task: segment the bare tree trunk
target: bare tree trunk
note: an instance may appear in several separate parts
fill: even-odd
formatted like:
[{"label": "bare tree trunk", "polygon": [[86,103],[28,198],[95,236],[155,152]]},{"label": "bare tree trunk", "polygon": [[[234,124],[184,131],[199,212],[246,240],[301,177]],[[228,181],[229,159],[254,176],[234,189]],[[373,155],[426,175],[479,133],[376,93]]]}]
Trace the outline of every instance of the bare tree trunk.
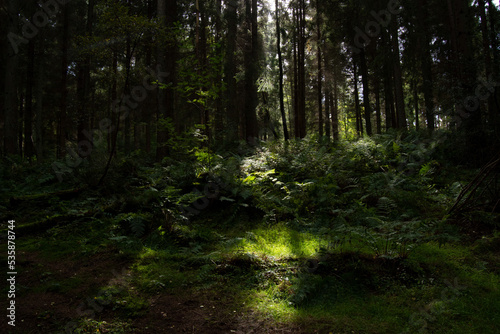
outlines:
[{"label": "bare tree trunk", "polygon": [[227,88],[225,100],[226,107],[225,105],[227,120],[227,139],[232,142],[238,139],[238,127],[240,122],[239,111],[236,106],[236,87],[237,83],[235,78],[236,72],[235,55],[236,49],[237,29],[238,17],[237,13],[238,3],[236,0],[230,0],[227,4],[225,16],[226,16],[228,26],[227,29],[227,38],[226,53],[224,69],[224,80]]},{"label": "bare tree trunk", "polygon": [[365,115],[365,120],[366,132],[368,136],[372,136],[372,132],[371,115],[372,113],[370,101],[370,90],[369,85],[368,70],[366,57],[366,53],[364,48],[362,48],[360,54],[360,66],[362,78],[363,88],[363,100]]},{"label": "bare tree trunk", "polygon": [[399,39],[398,31],[397,27],[397,23],[394,19],[391,23],[392,31],[392,35],[391,39],[392,43],[392,49],[394,60],[394,77],[396,109],[396,114],[397,128],[402,129],[407,129],[407,124],[405,110],[404,97],[403,84],[401,64],[400,60]]},{"label": "bare tree trunk", "polygon": [[380,92],[380,80],[376,77],[374,78],[375,82],[375,86],[374,84],[375,92],[375,98],[376,118],[376,131],[377,135],[382,133],[381,120],[381,113]]},{"label": "bare tree trunk", "polygon": [[318,116],[319,126],[319,132],[320,140],[323,136],[324,131],[323,126],[324,126],[323,121],[323,110],[322,105],[323,101],[322,86],[323,75],[322,64],[321,39],[321,13],[320,9],[319,0],[316,0],[317,22],[316,21],[317,27],[317,62],[318,66],[317,87]]},{"label": "bare tree trunk", "polygon": [[245,66],[245,138],[249,143],[253,143],[258,136],[256,107],[258,99],[257,94],[256,80],[257,78],[258,46],[257,23],[257,0],[245,0],[246,4],[246,25],[250,32],[247,42],[247,49],[244,56]]},{"label": "bare tree trunk", "polygon": [[36,41],[33,39],[31,39],[28,44],[28,61],[26,83],[26,99],[25,103],[24,124],[24,157],[31,161],[34,154],[34,149],[32,136],[33,132],[33,96],[34,80],[35,74],[34,75],[35,56],[35,45]]},{"label": "bare tree trunk", "polygon": [[[168,40],[166,44],[159,47],[159,53],[158,58],[160,66],[160,70],[169,73],[168,78],[159,78],[161,84],[170,86],[160,90],[158,95],[159,111],[159,118],[168,121],[173,121],[174,111],[174,89],[171,87],[175,84],[176,56],[176,42],[173,30],[177,17],[177,0],[158,0],[158,15],[159,21],[167,27],[168,36]],[[170,138],[170,129],[165,128],[160,125],[157,136],[157,151],[156,157],[158,161],[169,155],[168,139]]]},{"label": "bare tree trunk", "polygon": [[355,62],[353,63],[354,87],[355,111],[356,119],[356,128],[358,136],[358,137],[362,137],[363,135],[363,125],[360,107],[359,99],[358,78],[357,68],[357,64]]},{"label": "bare tree trunk", "polygon": [[[5,68],[5,81],[4,109],[5,113],[4,123],[5,125],[4,138],[5,154],[19,154],[17,141],[18,139],[18,114],[17,91],[18,56],[11,46],[8,46],[7,56]],[[17,26],[18,0],[8,0],[7,6],[8,24],[7,32],[17,34]]]},{"label": "bare tree trunk", "polygon": [[280,2],[277,0],[275,1],[276,13],[276,26],[277,48],[278,57],[279,77],[279,95],[280,111],[282,119],[284,138],[285,140],[289,140],[289,135],[288,131],[286,115],[284,105],[284,96],[283,79],[284,75],[283,70],[283,64],[281,48],[281,42],[280,19],[280,15],[279,6]]}]

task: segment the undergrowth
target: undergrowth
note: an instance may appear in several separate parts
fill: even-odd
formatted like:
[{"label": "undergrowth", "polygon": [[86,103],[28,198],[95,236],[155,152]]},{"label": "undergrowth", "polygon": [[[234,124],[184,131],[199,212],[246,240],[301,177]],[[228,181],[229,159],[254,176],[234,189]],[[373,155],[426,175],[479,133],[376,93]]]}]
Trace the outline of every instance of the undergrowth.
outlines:
[{"label": "undergrowth", "polygon": [[[144,315],[149,296],[161,294],[205,293],[224,296],[261,319],[278,323],[294,322],[311,325],[314,330],[377,333],[414,332],[424,330],[443,332],[447,322],[462,315],[449,332],[456,332],[467,322],[472,322],[476,331],[492,333],[491,326],[478,324],[482,316],[494,323],[498,302],[485,293],[498,297],[499,259],[497,243],[498,211],[486,211],[488,199],[477,198],[473,210],[450,216],[448,210],[474,175],[474,171],[456,169],[444,159],[438,141],[421,134],[412,133],[403,138],[395,133],[327,146],[311,139],[271,143],[248,149],[246,155],[214,152],[206,148],[193,149],[158,163],[150,162],[138,152],[116,160],[103,188],[95,188],[88,184],[77,197],[61,201],[59,196],[37,198],[40,189],[49,194],[82,186],[77,175],[88,177],[94,169],[82,168],[71,182],[60,184],[48,176],[50,165],[28,166],[2,163],[1,204],[6,214],[29,222],[31,210],[44,206],[43,219],[64,211],[66,221],[59,221],[42,236],[34,236],[20,244],[25,250],[37,250],[49,257],[88,256],[110,250],[133,260],[129,291],[103,286],[107,310],[114,311],[121,320]],[[120,333],[131,330],[127,322],[105,323],[82,318],[78,330],[97,330]],[[449,281],[456,278],[467,287],[453,298],[444,300],[441,296]],[[476,226],[482,221],[482,235],[471,240],[465,227]],[[465,309],[468,302],[478,314]]]}]

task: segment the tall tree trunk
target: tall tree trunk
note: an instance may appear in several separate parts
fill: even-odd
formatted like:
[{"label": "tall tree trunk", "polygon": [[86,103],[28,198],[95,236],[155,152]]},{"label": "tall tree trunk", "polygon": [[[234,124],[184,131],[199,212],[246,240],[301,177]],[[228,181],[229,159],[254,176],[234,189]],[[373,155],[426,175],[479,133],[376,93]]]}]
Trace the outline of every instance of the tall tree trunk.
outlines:
[{"label": "tall tree trunk", "polygon": [[[171,122],[173,121],[174,111],[174,88],[172,87],[175,83],[176,60],[177,56],[176,44],[174,28],[177,17],[177,0],[158,0],[158,17],[161,24],[165,25],[167,29],[168,39],[167,43],[159,47],[159,53],[158,57],[160,66],[160,70],[169,73],[168,78],[159,78],[161,84],[169,86],[164,89],[160,89],[158,96],[158,102],[159,118]],[[169,132],[172,128],[166,128],[160,121],[157,137],[157,150],[156,155],[157,161],[161,161],[165,157],[169,155],[168,141],[171,135]]]},{"label": "tall tree trunk", "polygon": [[[78,132],[77,136],[78,144],[78,155],[83,158],[89,156],[92,150],[92,138],[90,135],[90,129],[89,125],[90,119],[89,113],[90,87],[90,74],[91,62],[92,60],[89,52],[84,58],[79,67],[77,83],[78,107]],[[94,5],[94,0],[89,0],[87,10],[86,34],[92,37],[92,32]]]},{"label": "tall tree trunk", "polygon": [[324,133],[323,124],[323,110],[322,106],[323,102],[322,85],[323,76],[322,63],[321,40],[321,13],[320,9],[319,0],[316,0],[316,7],[317,15],[316,19],[317,31],[317,63],[318,67],[317,84],[317,99],[318,107],[319,135],[321,139]]},{"label": "tall tree trunk", "polygon": [[298,61],[299,65],[298,69],[299,81],[298,94],[299,92],[299,113],[298,117],[299,125],[298,123],[299,138],[304,138],[306,135],[306,117],[305,113],[306,101],[306,93],[305,60],[305,54],[306,38],[305,34],[306,22],[306,4],[305,0],[299,0],[299,31],[298,38],[299,42],[298,53]]},{"label": "tall tree trunk", "polygon": [[[18,79],[17,81],[18,67],[18,56],[14,49],[9,45],[6,56],[5,75],[4,81],[5,79],[4,110],[5,114],[4,122],[5,126],[4,137],[5,154],[16,154],[19,152],[17,143],[18,137],[18,114],[17,91]],[[18,0],[8,0],[7,6],[7,13],[8,17],[7,28],[9,34],[17,34]]]},{"label": "tall tree trunk", "polygon": [[42,66],[44,49],[43,44],[43,39],[41,37],[39,47],[40,53],[38,57],[35,65],[36,71],[36,76],[35,97],[36,101],[35,116],[35,149],[37,158],[37,162],[41,162],[43,159],[43,136],[44,138],[43,129],[43,100],[44,94],[43,90],[44,78],[44,67]]},{"label": "tall tree trunk", "polygon": [[[488,15],[490,26],[490,40],[493,59],[493,80],[496,80],[498,77],[498,73],[500,69],[500,64],[498,42],[498,37],[496,27],[495,29],[498,16],[498,11],[495,5],[492,0],[488,0]],[[498,132],[500,128],[500,90],[496,88],[493,94],[493,100],[495,104],[496,116],[495,126]]]},{"label": "tall tree trunk", "polygon": [[236,85],[237,85],[235,77],[236,73],[236,67],[235,58],[237,34],[238,14],[237,16],[238,0],[229,0],[226,8],[225,15],[227,22],[226,51],[224,69],[224,81],[227,88],[225,99],[225,105],[227,120],[227,125],[226,127],[228,136],[227,139],[231,142],[237,140],[238,136],[238,127],[240,122],[239,111],[236,106],[236,102],[237,98],[236,93]]},{"label": "tall tree trunk", "polygon": [[60,90],[60,99],[58,120],[57,141],[57,158],[63,158],[66,154],[67,123],[67,106],[68,90],[67,86],[68,76],[68,58],[69,36],[69,4],[66,4],[62,9],[62,19],[63,23],[62,28],[61,55],[62,54],[60,73],[61,73]]},{"label": "tall tree trunk", "polygon": [[244,56],[245,66],[245,138],[249,143],[253,143],[258,136],[256,107],[258,99],[256,83],[257,75],[258,49],[257,11],[257,0],[246,0],[246,23],[250,33],[249,39],[247,42],[247,49]]},{"label": "tall tree trunk", "polygon": [[375,94],[375,98],[376,118],[376,131],[377,135],[382,133],[381,120],[381,113],[380,92],[380,80],[376,77],[374,78],[375,84],[374,83]]},{"label": "tall tree trunk", "polygon": [[413,97],[415,117],[415,127],[417,131],[418,131],[420,127],[419,120],[419,105],[418,86],[418,82],[415,80],[414,79],[413,86],[413,91],[414,95]]},{"label": "tall tree trunk", "polygon": [[[223,96],[220,92],[217,97],[215,102],[214,127],[214,141],[218,144],[222,144],[223,138],[222,134],[224,129],[223,114]],[[222,0],[216,0],[216,9],[215,30],[216,34],[215,39],[216,44],[218,45],[221,43],[222,29]],[[222,78],[223,69],[218,67],[215,81],[218,88],[221,93],[222,91],[222,84],[223,76]],[[217,55],[223,49],[219,47],[217,50]]]},{"label": "tall tree trunk", "polygon": [[354,85],[355,112],[356,118],[356,128],[358,136],[358,137],[362,137],[363,133],[363,125],[360,107],[359,98],[358,79],[357,66],[357,65],[354,61],[353,65]]},{"label": "tall tree trunk", "polygon": [[305,46],[306,42],[305,31],[305,13],[306,7],[305,0],[299,0],[297,4],[297,8],[294,8],[294,15],[295,19],[294,21],[296,29],[295,34],[295,39],[296,43],[294,51],[294,62],[296,69],[296,73],[294,73],[295,79],[295,108],[294,123],[295,131],[294,136],[297,138],[304,138],[306,134],[305,100],[306,96],[305,75]]},{"label": "tall tree trunk", "polygon": [[276,26],[277,48],[278,59],[279,75],[279,95],[280,111],[282,120],[284,137],[285,140],[289,140],[289,136],[286,116],[284,104],[284,96],[283,79],[284,75],[283,70],[283,64],[281,48],[281,40],[280,17],[280,12],[279,8],[280,2],[277,0],[275,1],[276,19]]},{"label": "tall tree trunk", "polygon": [[34,154],[34,148],[32,135],[33,133],[33,93],[35,73],[35,45],[36,41],[33,39],[31,39],[28,44],[28,64],[27,68],[26,89],[26,95],[24,119],[24,157],[31,161]]},{"label": "tall tree trunk", "polygon": [[[483,49],[484,64],[485,66],[484,71],[487,81],[491,77],[492,65],[492,61],[489,38],[490,38],[487,22],[485,6],[485,0],[478,0],[479,12],[481,20],[481,29]],[[491,124],[495,124],[496,120],[495,119],[498,112],[496,109],[495,100],[495,96],[491,93],[488,98],[488,117]]]},{"label": "tall tree trunk", "polygon": [[339,96],[338,91],[338,87],[336,81],[336,79],[334,79],[334,83],[333,96],[331,92],[330,93],[330,99],[332,114],[332,125],[333,141],[338,142],[340,138],[339,123],[338,100]]},{"label": "tall tree trunk", "polygon": [[294,33],[292,38],[293,52],[293,102],[294,100],[293,109],[293,118],[294,138],[300,138],[299,123],[299,115],[300,111],[299,102],[299,65],[298,60],[299,36],[298,23],[299,25],[298,10],[295,6],[292,10],[293,22],[293,26],[296,27],[295,33]]},{"label": "tall tree trunk", "polygon": [[420,47],[421,62],[420,62],[422,78],[426,121],[428,130],[433,131],[435,127],[433,86],[432,67],[432,61],[430,39],[428,27],[428,0],[418,0],[417,21],[417,25],[419,33],[418,36],[418,44]]},{"label": "tall tree trunk", "polygon": [[[196,0],[196,27],[195,50],[197,60],[199,77],[206,75],[207,69],[207,44],[206,31],[207,23],[204,2],[200,2],[200,0]],[[198,104],[198,108],[200,112],[200,121],[203,126],[203,133],[210,140],[211,136],[210,127],[210,118],[209,109],[204,104]],[[199,87],[201,91],[206,91],[207,87],[201,86],[203,87]]]},{"label": "tall tree trunk", "polygon": [[384,85],[384,89],[385,99],[384,97],[385,110],[386,130],[388,130],[395,127],[394,102],[393,94],[392,77],[391,72],[389,68],[385,65]]},{"label": "tall tree trunk", "polygon": [[395,90],[396,112],[397,128],[402,129],[407,129],[407,124],[405,111],[404,96],[403,85],[402,72],[400,60],[399,40],[399,36],[396,19],[391,22],[392,37],[391,35],[392,49],[394,61],[393,65],[394,67],[394,86]]},{"label": "tall tree trunk", "polygon": [[368,71],[365,48],[362,48],[360,54],[360,68],[362,77],[363,89],[363,101],[365,113],[365,120],[366,132],[368,136],[372,136],[372,132],[371,115],[372,113],[370,101],[370,91],[369,84]]},{"label": "tall tree trunk", "polygon": [[[156,103],[152,104],[150,101],[154,99],[148,99],[145,107],[147,108],[145,115],[145,149],[147,153],[151,153],[152,133],[151,129],[153,121],[153,114],[152,110],[154,110],[157,105]],[[152,34],[148,34],[148,40],[150,43],[148,43],[146,49],[145,62],[147,67],[152,67],[152,48],[151,44],[152,44],[153,38]],[[153,20],[154,4],[154,0],[148,0],[147,5],[147,12],[148,18],[151,22]]]}]

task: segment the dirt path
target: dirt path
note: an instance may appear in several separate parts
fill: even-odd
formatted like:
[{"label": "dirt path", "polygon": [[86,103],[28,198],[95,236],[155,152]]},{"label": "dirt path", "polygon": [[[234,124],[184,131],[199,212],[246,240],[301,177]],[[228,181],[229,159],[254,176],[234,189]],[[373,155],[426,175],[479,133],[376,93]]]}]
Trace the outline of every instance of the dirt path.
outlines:
[{"label": "dirt path", "polygon": [[[96,320],[111,322],[119,318],[118,314],[109,307],[102,306],[93,299],[99,288],[126,281],[131,272],[127,268],[131,263],[130,259],[118,256],[111,251],[80,259],[69,258],[52,261],[45,259],[35,252],[20,252],[18,258],[20,259],[16,295],[16,329],[2,321],[0,325],[0,333],[33,334],[61,333],[61,328],[65,327],[69,328],[81,315],[87,315]],[[242,314],[236,309],[232,315],[220,298],[190,293],[184,296],[165,294],[159,294],[148,299],[149,305],[143,314],[132,319],[133,333],[201,333],[205,334],[228,333],[300,333],[298,329],[293,330],[273,327],[267,325],[248,314]],[[6,298],[2,298],[2,310],[7,307]]]}]

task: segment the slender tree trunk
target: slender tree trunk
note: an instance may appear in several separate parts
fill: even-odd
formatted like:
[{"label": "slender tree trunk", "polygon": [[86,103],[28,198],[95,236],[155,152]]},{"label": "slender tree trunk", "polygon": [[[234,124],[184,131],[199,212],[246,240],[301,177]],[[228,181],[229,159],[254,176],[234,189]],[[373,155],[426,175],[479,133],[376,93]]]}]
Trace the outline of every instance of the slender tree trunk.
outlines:
[{"label": "slender tree trunk", "polygon": [[298,122],[299,138],[304,138],[306,135],[306,117],[305,113],[306,99],[306,90],[305,63],[305,52],[306,38],[305,34],[306,20],[305,18],[306,6],[305,0],[299,0],[299,30],[298,39],[299,43],[298,52],[298,60],[299,66],[298,70],[299,80],[299,86],[298,90],[299,96],[299,113]]},{"label": "slender tree trunk", "polygon": [[420,127],[419,120],[419,105],[418,86],[418,82],[415,80],[414,79],[413,86],[413,92],[414,96],[413,97],[415,117],[415,127],[417,131],[418,131]]},{"label": "slender tree trunk", "polygon": [[381,120],[381,113],[380,92],[380,81],[378,78],[374,78],[375,82],[374,88],[375,90],[375,98],[376,118],[376,131],[377,135],[382,133]]},{"label": "slender tree trunk", "polygon": [[245,0],[246,6],[246,24],[250,33],[247,40],[247,48],[244,56],[245,68],[245,138],[249,143],[253,143],[258,136],[256,108],[257,106],[257,92],[256,81],[257,71],[256,64],[258,60],[257,57],[258,42],[257,27],[257,0]]},{"label": "slender tree trunk", "polygon": [[353,66],[354,84],[354,92],[355,106],[356,124],[356,128],[358,136],[358,137],[362,137],[363,135],[363,125],[360,107],[359,99],[358,78],[357,68],[357,64],[354,62]]},{"label": "slender tree trunk", "polygon": [[34,154],[34,148],[32,134],[33,136],[33,93],[35,73],[35,46],[36,40],[31,39],[28,44],[28,64],[27,68],[26,89],[26,95],[24,119],[24,157],[31,161]]},{"label": "slender tree trunk", "polygon": [[36,73],[35,98],[36,99],[35,112],[35,141],[35,149],[37,158],[37,162],[41,162],[43,159],[43,136],[44,138],[43,129],[43,100],[44,94],[43,90],[44,78],[44,68],[42,64],[44,56],[43,57],[44,49],[43,40],[41,37],[39,47],[40,53],[37,58],[36,65],[35,63]]},{"label": "slender tree trunk", "polygon": [[63,158],[66,154],[67,123],[67,106],[68,90],[67,86],[68,68],[68,58],[69,36],[69,3],[62,8],[62,19],[63,23],[62,28],[62,33],[61,50],[62,56],[60,72],[61,73],[60,90],[60,99],[58,120],[57,143],[57,158]]},{"label": "slender tree trunk", "polygon": [[[160,66],[160,70],[169,73],[168,78],[160,78],[160,84],[170,86],[160,90],[158,95],[159,111],[159,118],[173,123],[174,109],[174,88],[172,87],[175,83],[176,60],[177,56],[176,44],[174,28],[177,17],[177,0],[158,0],[158,16],[160,23],[167,27],[168,36],[168,40],[166,44],[159,47],[159,53],[158,57]],[[168,132],[174,130],[170,128],[165,128],[164,124],[160,123],[157,138],[157,150],[156,155],[157,161],[161,161],[165,157],[169,155],[168,141],[171,134]]]},{"label": "slender tree trunk", "polygon": [[[490,26],[490,40],[493,59],[493,68],[492,79],[495,80],[498,78],[498,73],[500,69],[499,51],[497,34],[496,25],[498,15],[498,11],[495,5],[492,0],[488,0],[488,15]],[[494,118],[496,118],[495,125],[497,132],[500,128],[500,90],[496,88],[493,94],[493,100],[495,105],[496,115]]]},{"label": "slender tree trunk", "polygon": [[[147,110],[145,112],[145,149],[147,153],[151,153],[152,133],[151,129],[153,121],[153,114],[152,109],[153,111],[158,104],[150,102],[154,99],[148,99],[146,106]],[[147,67],[152,67],[152,43],[148,43],[146,50],[145,62]],[[154,0],[148,0],[147,7],[148,14],[148,18],[151,22],[153,20],[154,4]],[[148,41],[151,42],[153,41],[153,36],[148,33]]]},{"label": "slender tree trunk", "polygon": [[428,0],[418,0],[417,21],[417,25],[419,32],[418,37],[421,51],[420,54],[421,60],[420,64],[421,68],[423,92],[424,96],[425,114],[427,125],[427,129],[432,132],[435,128],[434,111],[433,83],[432,70],[432,59],[430,47],[430,40],[428,26]]},{"label": "slender tree trunk", "polygon": [[394,65],[394,75],[396,110],[396,114],[397,128],[402,129],[407,129],[407,124],[405,111],[404,96],[403,85],[402,72],[400,60],[399,37],[396,20],[391,21],[392,38],[391,36],[392,45],[392,49],[394,60],[393,67]]},{"label": "slender tree trunk", "polygon": [[[223,136],[222,135],[224,127],[223,116],[223,103],[222,86],[223,76],[222,78],[223,68],[218,67],[215,81],[220,93],[218,95],[215,102],[214,127],[214,140],[216,144],[222,144],[223,140]],[[222,29],[222,0],[216,0],[216,11],[215,28],[216,32],[215,41],[218,46],[221,43]],[[217,48],[217,54],[221,53],[222,48]]]},{"label": "slender tree trunk", "polygon": [[394,106],[393,98],[392,77],[390,70],[386,64],[385,68],[384,83],[384,89],[385,99],[384,97],[385,110],[386,130],[388,130],[395,127]]},{"label": "slender tree trunk", "polygon": [[323,109],[322,105],[323,103],[322,84],[323,76],[322,63],[321,40],[321,13],[320,9],[319,0],[316,0],[317,22],[316,20],[317,30],[317,63],[318,67],[317,84],[317,98],[318,108],[319,134],[320,140],[323,136],[324,131],[323,126],[324,126],[323,121]]},{"label": "slender tree trunk", "polygon": [[[78,132],[77,136],[78,144],[78,155],[83,158],[89,156],[92,150],[93,143],[90,134],[90,129],[89,125],[90,119],[89,107],[90,95],[90,69],[92,60],[90,54],[87,54],[79,65],[77,84],[78,106]],[[92,32],[94,4],[94,0],[89,0],[87,10],[87,14],[86,31],[87,35],[92,36]]]},{"label": "slender tree trunk", "polygon": [[[5,77],[1,79],[5,79],[4,108],[5,115],[4,122],[5,126],[4,137],[5,154],[19,154],[17,141],[18,139],[18,112],[17,91],[18,79],[17,81],[18,69],[18,55],[9,44],[6,54]],[[7,7],[7,16],[8,14],[7,30],[9,34],[14,34],[18,35],[17,22],[18,4],[18,0],[8,0]]]},{"label": "slender tree trunk", "polygon": [[363,88],[363,101],[365,113],[365,120],[366,132],[368,136],[372,136],[372,132],[371,115],[372,113],[370,101],[370,91],[369,84],[368,71],[365,48],[362,48],[360,54],[360,66],[362,78]]},{"label": "slender tree trunk", "polygon": [[240,123],[239,111],[236,106],[236,102],[237,98],[236,93],[236,85],[237,85],[235,77],[236,73],[235,54],[236,50],[237,30],[238,17],[237,13],[238,3],[236,0],[230,0],[227,4],[225,15],[227,20],[227,24],[226,53],[224,69],[224,77],[225,85],[227,88],[225,100],[225,106],[227,118],[227,126],[226,126],[228,137],[227,139],[231,142],[237,140],[238,136],[238,127]]},{"label": "slender tree trunk", "polygon": [[330,94],[330,99],[332,114],[332,126],[333,138],[335,142],[338,142],[339,140],[340,135],[339,130],[339,122],[338,101],[339,96],[338,92],[338,88],[336,80],[336,77],[334,77],[334,80],[333,97],[331,91]]},{"label": "slender tree trunk", "polygon": [[293,85],[293,101],[294,99],[293,114],[294,136],[296,138],[300,138],[299,123],[299,115],[300,111],[299,102],[299,67],[298,58],[299,38],[298,27],[299,21],[297,8],[292,8],[293,20],[293,26],[296,27],[296,32],[293,36],[293,78],[294,76]]},{"label": "slender tree trunk", "polygon": [[276,26],[277,48],[278,59],[279,75],[279,95],[280,111],[282,120],[284,137],[285,140],[289,140],[289,136],[286,116],[284,104],[284,96],[283,79],[284,75],[283,70],[283,64],[281,48],[281,41],[280,18],[280,12],[279,8],[280,2],[277,0],[275,1],[276,19]]},{"label": "slender tree trunk", "polygon": [[[479,12],[481,20],[481,25],[482,41],[485,70],[485,75],[487,80],[491,77],[492,65],[492,60],[489,40],[490,36],[488,29],[486,14],[485,5],[485,0],[478,0]],[[496,120],[495,119],[498,112],[496,109],[495,101],[495,97],[492,93],[488,98],[488,118],[491,124],[495,124]]]},{"label": "slender tree trunk", "polygon": [[[129,154],[131,151],[131,131],[132,119],[135,113],[131,109],[126,116],[124,120],[124,128],[123,132],[124,144],[124,150],[125,154]],[[130,78],[131,69],[132,49],[130,36],[127,36],[126,43],[125,69],[125,74],[126,78]],[[124,95],[130,95],[130,88],[128,84],[126,84],[124,90]]]}]

